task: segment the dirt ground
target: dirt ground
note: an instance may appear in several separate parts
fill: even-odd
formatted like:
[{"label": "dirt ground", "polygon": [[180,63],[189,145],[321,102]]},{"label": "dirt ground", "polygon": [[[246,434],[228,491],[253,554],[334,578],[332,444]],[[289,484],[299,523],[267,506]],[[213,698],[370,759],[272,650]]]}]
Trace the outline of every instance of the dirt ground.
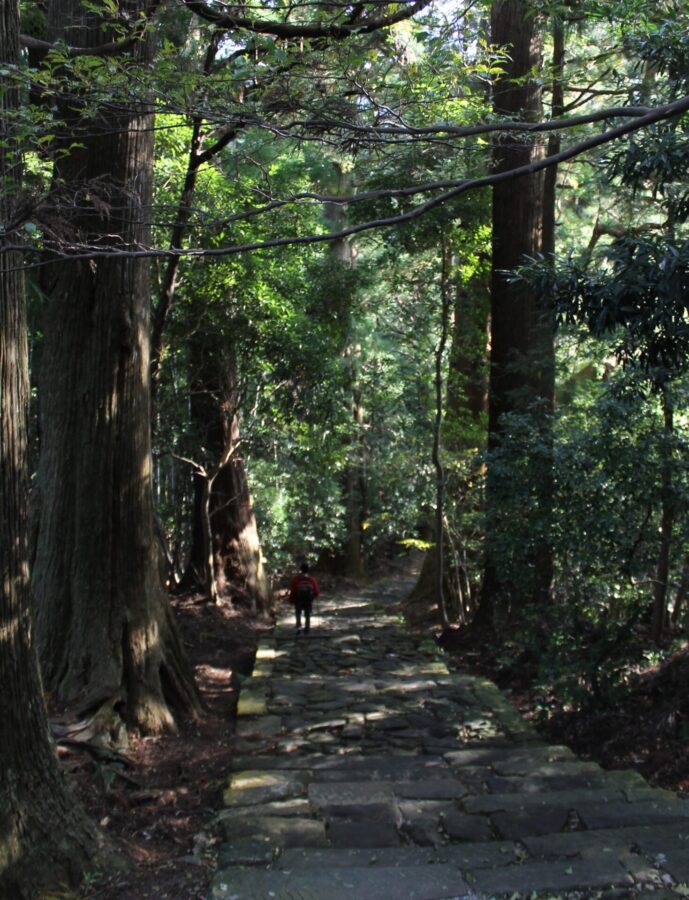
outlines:
[{"label": "dirt ground", "polygon": [[132,740],[123,757],[107,762],[75,748],[60,748],[61,761],[76,794],[89,813],[122,850],[131,863],[127,874],[97,873],[88,879],[78,896],[92,900],[146,900],[150,898],[203,899],[214,868],[214,855],[218,840],[210,827],[228,779],[239,675],[251,673],[258,636],[272,626],[269,618],[257,619],[249,613],[207,604],[201,596],[187,596],[173,599],[176,618],[207,709],[200,721],[183,723],[177,735]]},{"label": "dirt ground", "polygon": [[[198,596],[186,596],[173,600],[176,617],[204,699],[206,714],[197,722],[184,722],[178,735],[133,740],[122,758],[109,763],[74,748],[61,748],[62,764],[77,796],[98,823],[120,848],[130,863],[127,874],[95,873],[77,894],[63,893],[55,897],[112,900],[147,900],[160,897],[175,900],[204,900],[213,873],[219,836],[212,831],[212,823],[228,779],[239,676],[250,674],[258,638],[272,623],[226,606],[211,606]],[[648,672],[641,679],[626,704],[603,716],[563,715],[549,723],[549,739],[569,744],[581,756],[595,759],[610,768],[636,768],[650,781],[689,796],[689,649],[662,670]],[[460,644],[451,654],[461,669],[499,679],[482,647]],[[534,699],[523,686],[501,683],[525,717],[534,717]]]}]

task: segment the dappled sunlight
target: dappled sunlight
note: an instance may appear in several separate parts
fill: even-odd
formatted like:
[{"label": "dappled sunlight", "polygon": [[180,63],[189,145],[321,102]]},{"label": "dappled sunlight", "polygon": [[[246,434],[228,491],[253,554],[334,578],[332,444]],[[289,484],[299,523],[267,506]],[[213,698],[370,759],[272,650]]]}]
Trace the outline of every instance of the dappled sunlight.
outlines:
[{"label": "dappled sunlight", "polygon": [[233,670],[229,668],[217,667],[206,664],[201,664],[196,666],[194,670],[197,683],[201,692],[209,697],[218,698],[224,695],[228,696],[232,694],[234,690],[233,681]]},{"label": "dappled sunlight", "polygon": [[[0,624],[0,651],[4,654],[9,654],[9,647],[15,645],[20,626],[20,616],[16,614],[12,614],[4,619]],[[5,596],[10,596],[10,584],[5,584],[3,590]]]}]

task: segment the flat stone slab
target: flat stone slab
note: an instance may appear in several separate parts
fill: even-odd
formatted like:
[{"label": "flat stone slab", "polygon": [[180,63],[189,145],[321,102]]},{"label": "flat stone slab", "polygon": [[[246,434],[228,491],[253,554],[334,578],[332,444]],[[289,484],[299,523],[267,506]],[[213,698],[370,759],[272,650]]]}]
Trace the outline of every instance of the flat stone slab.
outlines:
[{"label": "flat stone slab", "polygon": [[[315,766],[313,770],[318,772],[315,780],[344,781],[381,781],[412,782],[421,781],[431,777],[435,779],[442,778],[455,779],[455,775],[439,756],[408,755],[392,756],[383,756],[375,754],[369,757],[349,755],[331,758],[330,762]],[[310,764],[307,760],[302,767],[310,769]]]},{"label": "flat stone slab", "polygon": [[681,821],[675,823],[652,826],[645,825],[634,827],[626,827],[528,837],[523,840],[523,844],[532,856],[545,858],[581,856],[585,858],[611,852],[626,851],[634,848],[651,857],[675,851],[689,859],[689,823]]},{"label": "flat stone slab", "polygon": [[440,779],[430,777],[423,780],[404,782],[396,782],[392,783],[392,789],[396,797],[406,799],[433,800],[457,800],[467,795],[468,789],[459,781],[451,777]]},{"label": "flat stone slab", "polygon": [[459,846],[414,847],[410,846],[363,848],[287,849],[283,850],[276,865],[285,870],[316,867],[335,868],[346,866],[369,866],[392,867],[417,865],[424,866],[442,863],[461,869],[495,868],[510,865],[516,861],[520,852],[516,844],[495,841],[490,843],[466,844]]},{"label": "flat stone slab", "polygon": [[220,812],[219,818],[224,819],[235,817],[247,816],[251,817],[266,816],[293,817],[297,816],[309,818],[313,816],[314,809],[305,797],[295,797],[287,799],[252,805],[241,805],[228,807]]},{"label": "flat stone slab", "polygon": [[553,791],[541,793],[526,793],[490,794],[482,796],[466,798],[463,805],[466,812],[479,813],[532,811],[539,808],[556,807],[564,807],[576,810],[580,805],[626,803],[623,793],[617,790],[593,789],[583,789],[568,791]]},{"label": "flat stone slab", "polygon": [[272,816],[226,816],[220,815],[219,820],[224,830],[226,838],[230,844],[237,840],[249,838],[265,842],[274,848],[295,847],[323,847],[327,845],[325,826],[323,822],[313,819]]},{"label": "flat stone slab", "polygon": [[546,807],[530,811],[515,811],[495,813],[490,818],[499,836],[504,839],[523,840],[529,836],[549,834],[564,831],[567,827],[570,817],[570,809],[566,807]]},{"label": "flat stone slab", "polygon": [[327,824],[327,837],[330,844],[335,847],[353,848],[394,847],[401,845],[401,836],[395,825],[391,821],[363,820],[351,821],[336,819],[330,819]]},{"label": "flat stone slab", "polygon": [[256,838],[239,838],[228,844],[222,845],[218,855],[218,864],[220,868],[232,866],[267,866],[273,861],[275,854],[274,848],[269,842]]},{"label": "flat stone slab", "polygon": [[467,893],[467,886],[455,868],[447,865],[439,864],[430,866],[368,867],[317,868],[291,872],[288,878],[284,872],[272,870],[264,871],[245,869],[219,871],[214,878],[210,890],[210,897],[219,900],[318,900],[352,900],[352,896],[374,900],[444,900]]},{"label": "flat stone slab", "polygon": [[463,841],[467,842],[486,841],[490,840],[493,831],[493,827],[489,818],[485,816],[473,815],[467,815],[457,810],[441,814],[440,820],[443,830],[452,841]]},{"label": "flat stone slab", "polygon": [[480,891],[489,894],[542,891],[584,890],[633,884],[633,879],[616,858],[607,861],[600,860],[545,862],[527,862],[496,870],[483,870],[476,872],[473,881],[473,886]]},{"label": "flat stone slab", "polygon": [[281,717],[273,715],[262,715],[260,716],[245,716],[238,722],[237,729],[237,735],[245,739],[273,737],[281,732],[283,726]]},{"label": "flat stone slab", "polygon": [[312,804],[319,809],[325,807],[331,809],[338,806],[355,804],[359,806],[389,804],[393,801],[394,794],[390,783],[369,781],[370,782],[351,782],[311,783],[308,788],[308,797]]},{"label": "flat stone slab", "polygon": [[576,761],[576,757],[568,747],[535,744],[524,750],[516,750],[512,747],[483,747],[447,752],[443,758],[454,768],[488,767],[503,775],[527,775],[539,769],[543,764],[561,761]]},{"label": "flat stone slab", "polygon": [[238,756],[228,761],[232,770],[299,770],[318,772],[318,780],[328,777],[354,781],[358,779],[412,781],[429,777],[455,779],[455,774],[440,755],[427,756],[417,753],[366,755],[358,752],[329,755],[317,752],[312,754],[287,754],[275,755],[259,754],[255,756]]},{"label": "flat stone slab", "polygon": [[267,708],[267,689],[263,688],[259,689],[255,688],[242,689],[238,700],[236,713],[238,717],[251,716],[262,716],[266,714]]},{"label": "flat stone slab", "polygon": [[689,804],[678,799],[670,801],[648,801],[608,803],[592,803],[579,806],[577,811],[586,827],[590,829],[613,828],[628,825],[664,824],[674,822],[685,822],[689,829]]},{"label": "flat stone slab", "polygon": [[223,794],[224,803],[227,807],[261,804],[271,801],[302,795],[306,792],[300,773],[286,773],[277,771],[246,770],[232,774],[228,787]]}]

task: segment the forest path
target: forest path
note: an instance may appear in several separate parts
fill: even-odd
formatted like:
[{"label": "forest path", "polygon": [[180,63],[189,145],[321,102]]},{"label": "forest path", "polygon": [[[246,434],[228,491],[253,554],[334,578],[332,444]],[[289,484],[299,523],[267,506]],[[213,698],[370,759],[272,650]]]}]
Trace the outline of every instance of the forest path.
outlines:
[{"label": "forest path", "polygon": [[235,758],[221,818],[226,837],[209,894],[214,898],[264,900],[340,900],[353,894],[360,900],[425,900],[525,895],[651,897],[688,895],[677,883],[689,881],[689,803],[649,786],[636,772],[606,772],[594,763],[579,761],[567,748],[545,744],[492,683],[480,678],[450,673],[434,643],[407,632],[395,610],[405,584],[393,581],[319,602],[311,635],[296,637],[287,611],[272,634],[261,641],[254,672],[241,689]]}]

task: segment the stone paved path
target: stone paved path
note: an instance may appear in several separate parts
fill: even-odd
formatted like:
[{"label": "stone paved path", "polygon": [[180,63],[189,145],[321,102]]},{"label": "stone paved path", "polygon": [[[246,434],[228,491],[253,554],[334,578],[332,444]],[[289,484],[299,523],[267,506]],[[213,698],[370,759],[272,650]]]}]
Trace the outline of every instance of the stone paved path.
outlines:
[{"label": "stone paved path", "polygon": [[593,763],[579,761],[567,748],[545,744],[490,681],[449,672],[434,644],[409,634],[392,611],[400,590],[400,582],[320,603],[312,635],[294,637],[291,620],[280,620],[272,636],[261,642],[253,677],[245,682],[240,693],[237,747],[221,819],[226,837],[210,896],[227,900],[307,898],[311,900],[423,900],[529,895],[596,897],[675,897],[689,893],[680,883],[689,881],[689,803],[650,786],[634,772],[606,772]]}]

